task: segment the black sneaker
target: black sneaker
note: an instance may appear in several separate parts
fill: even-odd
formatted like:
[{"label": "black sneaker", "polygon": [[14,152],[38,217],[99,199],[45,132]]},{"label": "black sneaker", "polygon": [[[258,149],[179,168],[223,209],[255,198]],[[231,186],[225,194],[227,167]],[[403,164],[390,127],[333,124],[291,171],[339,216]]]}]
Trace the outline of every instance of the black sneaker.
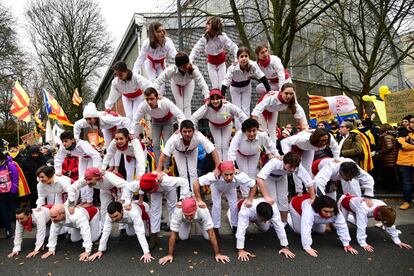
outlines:
[{"label": "black sneaker", "polygon": [[7,230],[5,231],[6,235],[6,239],[9,239],[13,237],[13,232],[11,230]]},{"label": "black sneaker", "polygon": [[235,235],[237,231],[237,226],[233,226],[232,229],[232,233]]}]

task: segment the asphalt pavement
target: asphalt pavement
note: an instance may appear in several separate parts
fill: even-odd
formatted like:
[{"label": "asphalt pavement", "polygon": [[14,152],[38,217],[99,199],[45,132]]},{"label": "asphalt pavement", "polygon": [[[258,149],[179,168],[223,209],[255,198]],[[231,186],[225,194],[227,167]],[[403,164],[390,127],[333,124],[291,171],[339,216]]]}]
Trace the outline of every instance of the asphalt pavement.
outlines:
[{"label": "asphalt pavement", "polygon": [[[319,257],[315,258],[309,256],[301,249],[300,236],[289,230],[287,231],[291,249],[297,256],[293,259],[286,259],[282,255],[278,255],[279,243],[273,230],[266,233],[256,233],[248,234],[246,238],[246,250],[255,253],[257,257],[248,262],[238,261],[235,246],[235,238],[231,235],[222,235],[220,239],[221,252],[228,255],[231,260],[229,264],[220,264],[215,262],[209,242],[204,240],[199,236],[193,236],[190,240],[178,242],[175,249],[174,262],[164,266],[158,265],[158,259],[166,254],[168,237],[163,236],[161,245],[152,253],[156,260],[149,264],[145,264],[139,261],[141,251],[136,237],[129,237],[125,240],[120,242],[117,238],[111,238],[108,245],[108,250],[100,261],[82,263],[78,261],[77,257],[82,251],[81,242],[71,243],[59,242],[55,255],[46,260],[41,260],[39,256],[33,259],[28,259],[24,257],[33,247],[34,239],[25,239],[22,248],[22,255],[8,260],[7,255],[12,247],[12,240],[0,239],[0,275],[162,275],[252,275],[256,274],[265,275],[414,275],[414,251],[401,249],[393,244],[386,234],[382,230],[373,227],[367,228],[368,242],[376,248],[374,253],[363,252],[355,243],[355,228],[351,227],[352,245],[361,253],[355,256],[344,252],[335,232],[326,234],[313,234],[313,248],[319,251]],[[397,227],[403,232],[400,236],[402,241],[414,245],[414,223]],[[98,247],[95,243],[94,250]]]}]

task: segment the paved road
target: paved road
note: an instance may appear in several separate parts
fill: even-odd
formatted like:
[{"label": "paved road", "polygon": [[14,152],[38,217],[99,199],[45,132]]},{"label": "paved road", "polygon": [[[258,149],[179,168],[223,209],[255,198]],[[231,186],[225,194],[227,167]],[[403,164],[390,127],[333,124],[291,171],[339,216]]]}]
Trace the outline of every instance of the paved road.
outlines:
[{"label": "paved road", "polygon": [[[244,263],[237,260],[234,237],[227,235],[222,236],[220,243],[223,253],[228,254],[232,261],[228,264],[218,264],[213,259],[211,249],[208,242],[203,240],[200,236],[196,236],[187,241],[179,242],[176,246],[175,260],[172,264],[161,266],[156,262],[149,264],[144,264],[138,260],[141,252],[136,238],[131,237],[121,243],[115,238],[111,239],[108,246],[109,250],[102,260],[91,263],[81,263],[77,260],[77,256],[81,251],[81,243],[69,243],[59,242],[57,250],[57,255],[43,261],[39,258],[27,260],[22,256],[9,260],[6,255],[12,247],[10,240],[0,239],[0,275],[132,275],[188,275],[192,274],[199,275],[336,275],[414,275],[414,252],[401,249],[395,246],[380,229],[368,228],[368,240],[375,248],[375,253],[360,252],[357,256],[346,254],[342,249],[335,233],[320,235],[314,235],[314,248],[318,250],[321,255],[317,258],[308,257],[300,246],[300,237],[288,230],[288,236],[291,248],[297,255],[294,260],[288,260],[277,254],[278,242],[273,231],[263,234],[249,234],[246,239],[246,248],[258,256],[251,261]],[[411,233],[414,229],[414,224],[397,227],[402,231],[401,240],[414,245],[414,237]],[[161,246],[152,254],[158,259],[166,253],[167,238],[163,237]],[[24,255],[32,248],[33,240],[28,238],[23,244]],[[351,229],[351,237],[355,240],[355,229]]]}]

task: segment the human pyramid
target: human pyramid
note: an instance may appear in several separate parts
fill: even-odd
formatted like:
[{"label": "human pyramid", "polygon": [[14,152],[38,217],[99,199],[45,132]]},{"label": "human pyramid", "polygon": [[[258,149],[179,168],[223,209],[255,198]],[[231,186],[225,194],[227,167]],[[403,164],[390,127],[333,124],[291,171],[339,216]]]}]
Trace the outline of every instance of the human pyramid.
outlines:
[{"label": "human pyramid", "polygon": [[[112,66],[115,75],[104,111],[98,111],[94,103],[90,103],[84,108],[83,117],[75,123],[73,131],[65,131],[60,136],[62,143],[54,159],[54,167],[42,166],[36,173],[39,182],[37,186],[38,197],[35,209],[17,208],[16,213],[16,225],[14,246],[9,258],[18,255],[21,250],[23,232],[37,230],[35,248],[26,257],[35,257],[42,249],[48,235],[47,252],[40,255],[43,260],[55,254],[59,236],[67,232],[73,242],[83,239],[84,252],[79,255],[79,261],[93,261],[103,256],[114,224],[118,222],[121,235],[137,236],[143,252],[141,259],[146,263],[154,259],[150,252],[159,241],[163,199],[166,198],[170,234],[167,255],[158,260],[163,265],[173,261],[175,242],[189,238],[192,224],[199,224],[198,230],[211,244],[216,262],[230,262],[229,257],[221,253],[219,246],[219,230],[221,226],[222,196],[226,197],[229,207],[227,215],[237,242],[238,260],[247,261],[254,255],[245,248],[245,233],[250,223],[254,223],[262,232],[273,228],[280,242],[280,254],[292,259],[296,255],[290,250],[285,230],[286,224],[301,235],[302,248],[311,256],[317,257],[319,253],[312,246],[312,231],[325,232],[328,225],[334,225],[345,252],[359,254],[352,246],[347,221],[357,226],[356,242],[365,250],[370,252],[374,249],[367,241],[366,229],[369,217],[379,221],[398,247],[410,249],[410,245],[401,242],[395,225],[396,211],[381,200],[374,199],[374,179],[350,159],[341,157],[338,143],[324,127],[310,132],[304,110],[296,101],[296,88],[278,57],[270,55],[266,46],[261,45],[256,48],[257,63],[251,60],[247,47],[238,47],[223,31],[223,25],[219,17],[210,17],[207,22],[205,33],[196,44],[189,55],[177,51],[161,23],[155,22],[149,25],[149,38],[145,40],[132,71],[120,60]],[[296,120],[301,132],[281,141],[282,156],[276,148],[276,128],[278,111],[289,110]],[[147,149],[140,139],[143,130],[140,121],[151,118],[152,144],[155,154],[156,170],[148,172]],[[62,175],[62,162],[68,154],[79,157],[79,179],[73,183],[69,177]],[[106,153],[103,157],[89,141],[80,139],[87,128],[103,133]],[[197,175],[199,145],[213,158],[214,170],[202,176]],[[201,51],[206,52],[209,77],[212,85],[211,91],[194,61]],[[201,89],[205,104],[191,115],[191,102],[196,83]],[[198,121],[207,118],[214,143],[197,130]],[[256,91],[262,96],[254,109],[250,112],[252,88],[251,79],[259,80]],[[201,195],[202,186],[210,186],[212,203],[211,215]],[[329,147],[334,157],[314,160],[314,153]],[[126,116],[122,117],[111,109],[121,96]],[[297,195],[288,201],[288,175],[293,178]],[[94,188],[100,190],[100,208],[93,206]],[[179,177],[170,176],[167,172],[171,162],[175,162]],[[164,96],[166,82],[170,82],[174,102]],[[117,171],[123,154],[126,174],[125,180]],[[226,49],[232,54],[235,62],[226,70]],[[175,64],[164,67],[167,56],[175,59]],[[344,193],[337,202],[336,189],[339,185]],[[92,243],[99,240],[98,252],[92,253]],[[268,160],[264,165],[260,162],[261,152],[267,155]],[[230,92],[231,102],[224,100],[227,87]],[[173,134],[173,125],[177,120],[179,127]],[[138,73],[144,67],[147,78]],[[144,202],[145,193],[149,198],[151,203]],[[263,197],[256,198],[258,189]],[[236,131],[232,138],[233,125]],[[147,243],[146,234],[150,236]]]}]

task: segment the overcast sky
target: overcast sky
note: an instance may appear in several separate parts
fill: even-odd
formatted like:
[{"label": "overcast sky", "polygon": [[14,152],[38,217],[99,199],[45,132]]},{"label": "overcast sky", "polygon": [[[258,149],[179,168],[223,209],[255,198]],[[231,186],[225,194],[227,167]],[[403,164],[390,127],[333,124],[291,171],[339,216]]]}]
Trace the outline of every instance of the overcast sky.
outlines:
[{"label": "overcast sky", "polygon": [[[141,13],[146,12],[159,12],[165,9],[166,4],[172,1],[162,0],[96,0],[99,2],[102,12],[103,17],[107,24],[111,36],[114,40],[114,48],[116,48],[120,42],[132,17],[135,12]],[[17,20],[19,36],[23,44],[30,43],[27,39],[27,35],[24,30],[25,18],[24,13],[29,3],[37,0],[0,0],[3,5],[10,9],[12,13]]]}]

